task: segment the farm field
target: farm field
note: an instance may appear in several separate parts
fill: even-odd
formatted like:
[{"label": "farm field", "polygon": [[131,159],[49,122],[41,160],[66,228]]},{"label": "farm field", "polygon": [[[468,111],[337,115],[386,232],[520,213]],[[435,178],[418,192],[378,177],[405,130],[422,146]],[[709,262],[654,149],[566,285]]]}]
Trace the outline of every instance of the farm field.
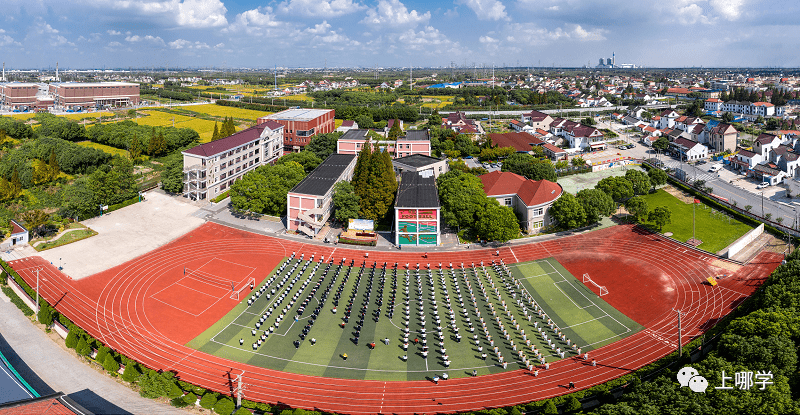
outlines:
[{"label": "farm field", "polygon": [[254,121],[261,117],[272,113],[262,111],[245,109],[241,108],[224,106],[213,104],[205,104],[201,105],[191,106],[182,108],[183,110],[191,112],[199,113],[218,118],[231,117],[238,119],[250,121]]},{"label": "farm field", "polygon": [[98,149],[110,154],[114,155],[118,155],[128,157],[130,153],[126,150],[119,149],[111,146],[101,144],[88,141],[76,142],[76,144],[85,147]]}]

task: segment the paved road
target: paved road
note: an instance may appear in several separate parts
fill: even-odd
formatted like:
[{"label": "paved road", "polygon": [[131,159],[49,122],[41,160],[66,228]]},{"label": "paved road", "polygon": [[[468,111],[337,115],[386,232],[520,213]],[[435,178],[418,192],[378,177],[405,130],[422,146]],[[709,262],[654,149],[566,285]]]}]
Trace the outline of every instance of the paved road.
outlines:
[{"label": "paved road", "polygon": [[137,393],[93,369],[70,354],[52,340],[42,331],[36,327],[11,303],[5,299],[0,299],[0,349],[15,368],[39,394],[44,395],[61,391],[88,410],[96,414],[188,414],[179,409],[140,397]]}]

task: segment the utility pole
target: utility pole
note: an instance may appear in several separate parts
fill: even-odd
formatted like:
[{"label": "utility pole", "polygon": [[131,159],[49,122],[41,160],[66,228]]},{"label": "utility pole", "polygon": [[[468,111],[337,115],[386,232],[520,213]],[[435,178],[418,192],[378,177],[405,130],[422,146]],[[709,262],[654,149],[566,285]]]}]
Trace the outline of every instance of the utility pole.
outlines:
[{"label": "utility pole", "polygon": [[242,395],[244,386],[242,382],[242,377],[244,373],[243,371],[237,378],[237,409],[241,407],[242,403]]},{"label": "utility pole", "polygon": [[678,344],[679,360],[682,356],[682,311],[674,309],[673,309],[678,315]]}]

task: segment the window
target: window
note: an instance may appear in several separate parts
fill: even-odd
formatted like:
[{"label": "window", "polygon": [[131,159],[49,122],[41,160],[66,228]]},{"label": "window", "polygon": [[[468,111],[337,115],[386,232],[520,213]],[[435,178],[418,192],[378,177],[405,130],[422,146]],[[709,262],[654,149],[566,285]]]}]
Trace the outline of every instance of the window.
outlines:
[{"label": "window", "polygon": [[538,229],[542,228],[543,224],[543,221],[539,220],[541,221],[537,221],[533,222],[533,229]]},{"label": "window", "polygon": [[512,198],[509,197],[504,199],[504,205],[507,206],[511,206],[512,204]]},{"label": "window", "polygon": [[544,213],[544,208],[536,208],[532,210],[532,215],[535,217],[542,216]]}]

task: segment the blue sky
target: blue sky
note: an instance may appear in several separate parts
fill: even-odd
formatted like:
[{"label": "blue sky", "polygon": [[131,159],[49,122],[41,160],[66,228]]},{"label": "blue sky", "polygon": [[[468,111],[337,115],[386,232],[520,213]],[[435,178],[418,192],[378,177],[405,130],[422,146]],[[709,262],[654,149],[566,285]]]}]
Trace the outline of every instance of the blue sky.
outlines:
[{"label": "blue sky", "polygon": [[451,1],[375,0],[2,0],[4,14],[0,18],[0,58],[10,68],[45,68],[58,62],[64,68],[181,66],[186,67],[323,67],[423,66],[472,65],[570,66],[597,65],[598,59],[616,53],[617,62],[649,66],[763,66],[800,67],[800,1],[727,0],[457,0]]}]

